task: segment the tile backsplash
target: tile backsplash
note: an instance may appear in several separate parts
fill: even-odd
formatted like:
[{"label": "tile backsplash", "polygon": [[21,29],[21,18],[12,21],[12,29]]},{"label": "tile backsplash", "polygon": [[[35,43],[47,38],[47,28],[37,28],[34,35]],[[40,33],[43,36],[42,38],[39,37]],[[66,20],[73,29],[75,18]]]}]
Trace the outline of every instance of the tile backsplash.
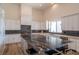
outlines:
[{"label": "tile backsplash", "polygon": [[79,31],[63,31],[62,30],[63,34],[75,36],[79,36]]}]

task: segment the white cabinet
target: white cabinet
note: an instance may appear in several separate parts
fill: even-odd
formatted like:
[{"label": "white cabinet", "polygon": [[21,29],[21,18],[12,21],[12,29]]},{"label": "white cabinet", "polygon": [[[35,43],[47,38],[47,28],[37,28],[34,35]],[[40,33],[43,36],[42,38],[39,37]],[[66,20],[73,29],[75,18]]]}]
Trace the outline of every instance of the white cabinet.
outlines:
[{"label": "white cabinet", "polygon": [[74,15],[72,21],[73,30],[75,31],[79,31],[79,15]]},{"label": "white cabinet", "polygon": [[79,39],[73,38],[68,39],[73,42],[69,43],[68,44],[68,48],[71,49],[75,50],[79,52]]},{"label": "white cabinet", "polygon": [[75,31],[79,31],[79,14],[76,14],[72,15],[63,17],[62,24],[62,30],[67,30],[72,31],[70,30]]},{"label": "white cabinet", "polygon": [[24,25],[31,25],[32,21],[32,8],[31,7],[26,5],[27,4],[21,4],[21,24]]},{"label": "white cabinet", "polygon": [[72,20],[74,19],[72,17],[68,17],[67,20],[67,30],[69,30],[69,31],[73,29],[72,23],[74,22]]},{"label": "white cabinet", "polygon": [[5,36],[5,44],[14,43],[21,42],[21,38],[20,34],[9,34]]},{"label": "white cabinet", "polygon": [[32,8],[31,7],[26,5],[27,4],[21,4],[21,15],[23,16],[25,16],[30,15],[28,16],[32,15]]},{"label": "white cabinet", "polygon": [[77,41],[74,39],[70,38],[69,41],[70,39],[71,43],[68,43],[68,48],[71,49],[76,50],[77,49],[76,45],[77,47]]},{"label": "white cabinet", "polygon": [[32,16],[21,16],[21,24],[24,25],[31,25],[32,23]]},{"label": "white cabinet", "polygon": [[67,30],[68,28],[68,19],[66,17],[62,19],[62,30]]},{"label": "white cabinet", "polygon": [[77,44],[76,42],[77,46],[76,45],[77,48],[76,49],[79,53],[79,39],[76,39]]},{"label": "white cabinet", "polygon": [[4,22],[7,23],[5,25],[5,29],[8,30],[20,30],[20,20],[8,19]]},{"label": "white cabinet", "polygon": [[41,22],[36,21],[32,21],[32,30],[41,30],[40,23]]}]

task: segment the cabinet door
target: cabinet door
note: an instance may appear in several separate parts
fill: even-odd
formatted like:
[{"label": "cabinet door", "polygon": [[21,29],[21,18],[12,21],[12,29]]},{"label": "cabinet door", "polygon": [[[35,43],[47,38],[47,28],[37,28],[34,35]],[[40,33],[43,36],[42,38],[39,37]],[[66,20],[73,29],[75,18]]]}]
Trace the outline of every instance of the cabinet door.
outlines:
[{"label": "cabinet door", "polygon": [[21,7],[21,24],[24,25],[31,25],[32,21],[32,8],[30,6],[26,6],[26,4],[22,4]]},{"label": "cabinet door", "polygon": [[76,45],[77,48],[76,49],[79,53],[79,39],[76,39],[77,44],[76,42],[77,46]]},{"label": "cabinet door", "polygon": [[70,32],[73,28],[73,25],[72,27],[73,22],[73,20],[72,22],[73,17],[69,16],[67,20],[67,28]]},{"label": "cabinet door", "polygon": [[24,16],[28,16],[26,15],[31,16],[32,14],[32,8],[31,7],[26,5],[27,4],[21,4],[21,15]]},{"label": "cabinet door", "polygon": [[78,31],[79,29],[79,24],[78,26],[79,22],[78,23],[79,19],[79,15],[75,15],[73,19],[73,29],[74,31]]},{"label": "cabinet door", "polygon": [[74,39],[70,38],[69,41],[70,39],[71,43],[68,43],[68,47],[69,49],[73,49],[76,50],[78,48],[76,46],[78,45],[76,43],[78,42]]},{"label": "cabinet door", "polygon": [[64,17],[62,21],[62,30],[67,30],[67,17]]},{"label": "cabinet door", "polygon": [[28,16],[21,16],[21,24],[24,25],[31,25],[32,21],[32,16],[26,15]]},{"label": "cabinet door", "polygon": [[75,31],[79,31],[79,14],[73,14],[75,15],[71,15],[63,18],[62,23],[62,29],[64,30],[68,30],[71,31],[69,30]]},{"label": "cabinet door", "polygon": [[68,21],[68,30],[77,31],[79,30],[79,25],[78,27],[79,21],[79,15],[78,14],[74,14],[76,15],[69,16]]}]

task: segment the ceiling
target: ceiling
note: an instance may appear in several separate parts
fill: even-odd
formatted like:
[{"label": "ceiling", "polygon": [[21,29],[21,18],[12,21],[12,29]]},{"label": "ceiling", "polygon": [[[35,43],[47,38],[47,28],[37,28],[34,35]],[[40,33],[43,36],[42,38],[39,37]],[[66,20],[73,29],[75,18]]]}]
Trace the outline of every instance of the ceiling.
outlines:
[{"label": "ceiling", "polygon": [[53,4],[49,3],[29,3],[25,4],[28,5],[34,8],[38,9],[43,10],[51,6]]}]

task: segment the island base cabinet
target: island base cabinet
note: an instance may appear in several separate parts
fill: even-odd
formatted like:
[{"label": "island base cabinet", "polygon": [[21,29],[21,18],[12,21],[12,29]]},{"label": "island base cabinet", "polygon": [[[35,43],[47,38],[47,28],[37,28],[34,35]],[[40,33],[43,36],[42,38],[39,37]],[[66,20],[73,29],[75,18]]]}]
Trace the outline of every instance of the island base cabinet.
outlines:
[{"label": "island base cabinet", "polygon": [[77,46],[76,41],[77,40],[72,39],[68,39],[72,42],[70,43],[68,43],[68,49],[71,49],[76,50],[76,44]]},{"label": "island base cabinet", "polygon": [[76,38],[72,39],[68,39],[72,42],[70,43],[68,43],[68,48],[71,49],[75,50],[75,51],[79,52],[79,39],[74,39]]}]

